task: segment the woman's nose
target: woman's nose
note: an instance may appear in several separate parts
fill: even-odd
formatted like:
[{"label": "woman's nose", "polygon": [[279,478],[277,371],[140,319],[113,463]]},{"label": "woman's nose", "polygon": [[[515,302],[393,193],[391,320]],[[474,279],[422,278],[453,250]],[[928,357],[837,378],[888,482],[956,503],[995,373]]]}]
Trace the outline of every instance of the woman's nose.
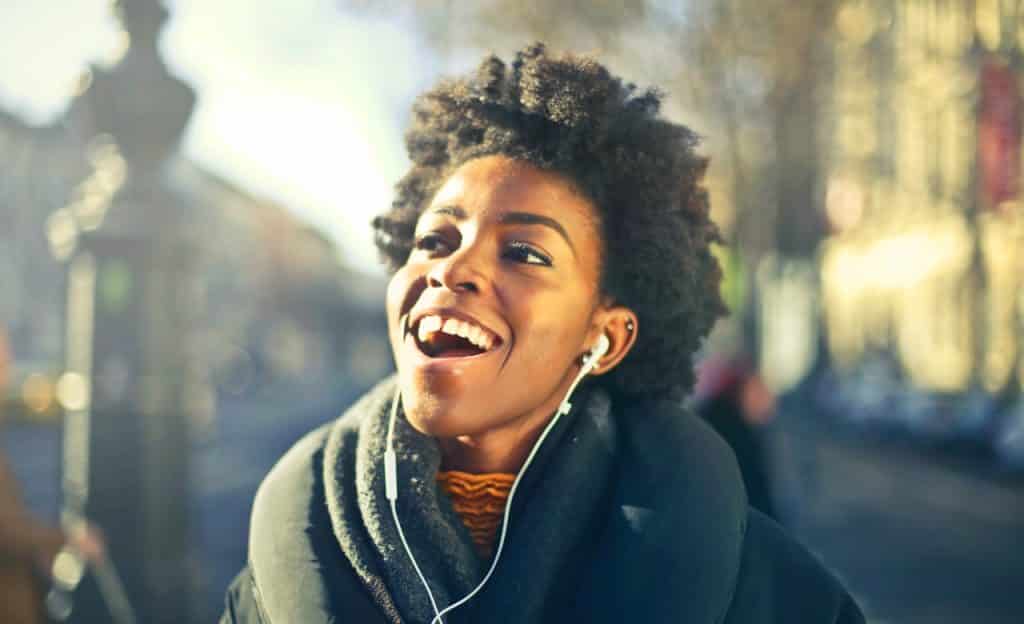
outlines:
[{"label": "woman's nose", "polygon": [[461,249],[438,261],[430,270],[427,275],[428,285],[434,287],[444,287],[457,292],[470,292],[479,293],[485,289],[488,280],[485,268],[481,266],[482,261],[477,250]]}]

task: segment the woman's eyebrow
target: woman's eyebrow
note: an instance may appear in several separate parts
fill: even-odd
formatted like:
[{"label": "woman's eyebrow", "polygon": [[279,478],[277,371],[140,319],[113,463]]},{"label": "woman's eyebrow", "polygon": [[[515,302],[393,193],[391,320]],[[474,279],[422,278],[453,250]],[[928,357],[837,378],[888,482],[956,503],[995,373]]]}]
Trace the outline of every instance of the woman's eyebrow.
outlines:
[{"label": "woman's eyebrow", "polygon": [[458,220],[466,219],[466,213],[460,206],[448,205],[429,209],[428,212],[435,214],[446,214],[451,216]]},{"label": "woman's eyebrow", "polygon": [[[568,244],[574,256],[578,255],[566,229],[556,219],[534,213],[522,212],[506,212],[499,219],[499,223],[506,224],[539,225],[550,228],[557,232]],[[429,212],[435,214],[447,214],[458,220],[466,219],[466,213],[460,206],[449,205],[430,209]]]},{"label": "woman's eyebrow", "polygon": [[565,228],[556,220],[546,216],[533,213],[521,212],[509,212],[503,214],[498,221],[503,224],[513,224],[540,225],[551,228],[559,234],[566,242],[575,256],[576,250]]}]

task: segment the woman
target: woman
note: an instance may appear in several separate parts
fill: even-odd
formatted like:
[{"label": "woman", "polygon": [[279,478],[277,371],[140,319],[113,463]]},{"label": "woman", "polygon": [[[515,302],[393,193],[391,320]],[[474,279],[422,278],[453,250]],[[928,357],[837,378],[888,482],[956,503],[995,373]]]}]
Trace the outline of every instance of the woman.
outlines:
[{"label": "woman", "polygon": [[417,100],[407,142],[412,168],[399,184],[391,210],[374,221],[378,245],[393,270],[385,304],[398,374],[372,390],[338,420],[310,434],[286,455],[263,482],[253,507],[248,565],[229,589],[224,622],[821,622],[862,622],[848,594],[804,550],[748,506],[734,458],[720,439],[679,405],[693,382],[690,357],[723,308],[718,295],[719,270],[708,249],[717,236],[700,181],[706,162],[694,154],[695,134],[658,116],[659,96],[624,84],[589,57],[551,57],[539,43],[519,52],[510,67],[491,56],[468,78],[444,82]]}]

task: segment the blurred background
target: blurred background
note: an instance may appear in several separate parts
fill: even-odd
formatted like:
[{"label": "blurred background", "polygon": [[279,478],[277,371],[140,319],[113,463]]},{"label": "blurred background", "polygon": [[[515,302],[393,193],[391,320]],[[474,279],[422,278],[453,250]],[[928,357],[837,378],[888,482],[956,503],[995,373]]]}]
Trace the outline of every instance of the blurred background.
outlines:
[{"label": "blurred background", "polygon": [[[693,404],[735,446],[753,501],[799,536],[850,588],[873,622],[1022,622],[1024,580],[1024,357],[1024,206],[1021,199],[1024,3],[1017,0],[689,0],[408,2],[329,0],[251,3],[239,0],[1,0],[0,19],[0,460],[13,476],[8,506],[43,527],[84,514],[105,533],[109,552],[139,622],[210,622],[219,614],[223,590],[245,560],[247,518],[254,489],[278,456],[306,431],[330,419],[391,368],[382,305],[386,276],[376,262],[368,221],[390,202],[391,186],[406,166],[401,140],[412,98],[442,75],[468,70],[489,50],[504,57],[537,38],[557,49],[593,52],[623,77],[666,91],[666,114],[703,135],[713,213],[727,240],[717,251],[726,274],[722,290],[733,312],[707,341]],[[102,572],[69,584],[72,622],[122,621]],[[50,606],[67,616],[67,595]]]}]

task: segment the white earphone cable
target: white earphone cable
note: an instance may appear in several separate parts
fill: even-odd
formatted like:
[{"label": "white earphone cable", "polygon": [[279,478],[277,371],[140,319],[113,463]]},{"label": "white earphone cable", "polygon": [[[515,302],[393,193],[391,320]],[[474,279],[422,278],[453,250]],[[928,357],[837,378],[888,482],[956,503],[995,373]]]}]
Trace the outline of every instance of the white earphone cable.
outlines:
[{"label": "white earphone cable", "polygon": [[523,476],[535,457],[546,438],[556,425],[562,415],[568,413],[572,407],[569,399],[580,381],[596,367],[599,359],[608,349],[607,337],[602,335],[598,344],[585,358],[584,364],[574,380],[555,414],[551,419],[537,440],[516,476],[505,506],[502,526],[496,550],[489,569],[478,585],[464,597],[439,611],[429,584],[420,569],[404,535],[397,513],[397,461],[393,447],[393,437],[398,404],[401,390],[397,389],[392,404],[385,454],[385,471],[387,496],[389,500],[393,518],[403,546],[427,593],[435,614],[430,624],[443,624],[443,616],[469,601],[483,588],[494,572],[501,557],[509,523],[513,500]]},{"label": "white earphone cable", "polygon": [[395,397],[392,403],[385,454],[385,468],[386,496],[389,500],[392,517],[399,535],[402,545],[425,589],[435,614],[439,614],[439,609],[429,585],[416,560],[406,539],[397,514],[397,461],[393,446],[393,436],[398,404],[400,396],[400,390],[396,389]]}]

